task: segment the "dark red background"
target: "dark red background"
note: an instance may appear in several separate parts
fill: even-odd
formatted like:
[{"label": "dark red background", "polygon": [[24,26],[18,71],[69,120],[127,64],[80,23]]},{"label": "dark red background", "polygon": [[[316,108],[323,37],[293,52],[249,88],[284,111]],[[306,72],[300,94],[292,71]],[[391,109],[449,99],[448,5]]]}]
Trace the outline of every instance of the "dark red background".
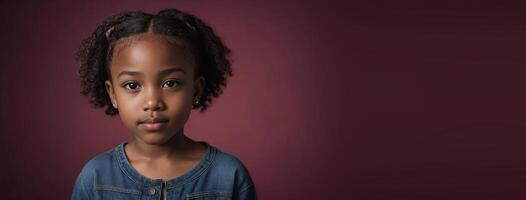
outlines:
[{"label": "dark red background", "polygon": [[77,66],[73,56],[80,43],[105,17],[125,9],[154,12],[167,7],[175,7],[197,15],[209,23],[233,50],[234,75],[222,96],[203,114],[194,112],[186,127],[188,135],[199,140],[205,140],[239,157],[249,169],[262,199],[525,199],[526,164],[525,151],[526,112],[524,87],[526,34],[526,4],[521,1],[499,1],[482,3],[478,1],[444,1],[440,3],[420,1],[158,1],[17,1],[1,3],[0,22],[1,26],[0,121],[1,185],[2,199],[69,199],[75,179],[83,165],[92,157],[131,137],[117,118],[106,117],[101,110],[91,109],[86,99],[79,94],[80,86],[75,78]]}]

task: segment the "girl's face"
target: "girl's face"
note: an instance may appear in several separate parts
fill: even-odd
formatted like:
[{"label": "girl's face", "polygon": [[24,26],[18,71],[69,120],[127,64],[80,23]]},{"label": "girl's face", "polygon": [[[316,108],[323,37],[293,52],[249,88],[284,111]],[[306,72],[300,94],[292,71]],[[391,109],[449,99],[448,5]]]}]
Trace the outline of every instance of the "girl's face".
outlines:
[{"label": "girl's face", "polygon": [[182,47],[175,43],[168,37],[151,33],[145,33],[124,39],[116,44],[110,65],[111,79],[105,82],[106,88],[114,106],[118,109],[121,120],[128,129],[135,134],[135,138],[149,144],[164,144],[173,136],[182,130],[191,112],[192,104],[198,96],[202,94],[204,83],[204,78],[200,77],[194,80],[194,63],[190,54]]}]

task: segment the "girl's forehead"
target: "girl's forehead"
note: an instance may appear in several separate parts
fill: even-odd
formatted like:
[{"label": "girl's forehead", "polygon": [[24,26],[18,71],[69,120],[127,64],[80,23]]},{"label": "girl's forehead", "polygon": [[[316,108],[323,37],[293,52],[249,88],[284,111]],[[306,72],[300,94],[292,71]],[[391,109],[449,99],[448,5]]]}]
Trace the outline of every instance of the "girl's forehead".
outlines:
[{"label": "girl's forehead", "polygon": [[129,46],[139,42],[154,43],[169,45],[181,48],[187,48],[189,47],[188,43],[184,40],[173,36],[168,36],[166,35],[153,33],[149,32],[148,32],[137,34],[123,38],[118,39],[115,44],[114,48],[116,49],[117,48]]},{"label": "girl's forehead", "polygon": [[189,49],[184,41],[178,40],[172,37],[150,33],[144,33],[121,39],[115,44],[112,56],[112,63],[117,62],[128,61],[133,62],[133,61],[149,59],[153,61],[165,62],[170,61],[176,61],[185,60],[191,62],[193,59]]}]

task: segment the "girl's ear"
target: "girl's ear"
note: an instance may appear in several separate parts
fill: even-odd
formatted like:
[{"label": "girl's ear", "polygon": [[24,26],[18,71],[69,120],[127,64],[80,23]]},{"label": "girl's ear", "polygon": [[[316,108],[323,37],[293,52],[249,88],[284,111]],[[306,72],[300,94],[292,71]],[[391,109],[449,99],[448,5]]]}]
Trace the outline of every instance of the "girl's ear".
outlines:
[{"label": "girl's ear", "polygon": [[105,83],[106,90],[111,100],[112,104],[115,109],[117,109],[117,106],[116,99],[113,87],[112,82],[108,80],[106,80]]},{"label": "girl's ear", "polygon": [[201,98],[203,93],[204,93],[205,79],[203,76],[200,76],[199,78],[194,81],[194,89],[195,91],[194,98],[199,99]]}]

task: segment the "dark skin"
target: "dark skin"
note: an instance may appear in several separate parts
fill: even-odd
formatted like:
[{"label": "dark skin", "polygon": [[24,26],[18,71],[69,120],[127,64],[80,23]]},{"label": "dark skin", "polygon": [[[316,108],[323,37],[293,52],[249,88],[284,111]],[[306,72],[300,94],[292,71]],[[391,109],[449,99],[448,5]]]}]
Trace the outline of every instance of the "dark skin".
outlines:
[{"label": "dark skin", "polygon": [[105,82],[106,88],[114,107],[118,109],[120,118],[125,126],[134,134],[134,139],[125,144],[125,152],[132,166],[143,176],[153,179],[162,179],[166,181],[179,176],[188,171],[200,161],[206,152],[206,146],[184,136],[184,126],[191,113],[192,104],[198,97],[202,95],[205,81],[202,76],[195,78],[195,63],[185,47],[185,43],[169,37],[148,32],[119,40],[115,46],[110,65],[111,79]]}]

